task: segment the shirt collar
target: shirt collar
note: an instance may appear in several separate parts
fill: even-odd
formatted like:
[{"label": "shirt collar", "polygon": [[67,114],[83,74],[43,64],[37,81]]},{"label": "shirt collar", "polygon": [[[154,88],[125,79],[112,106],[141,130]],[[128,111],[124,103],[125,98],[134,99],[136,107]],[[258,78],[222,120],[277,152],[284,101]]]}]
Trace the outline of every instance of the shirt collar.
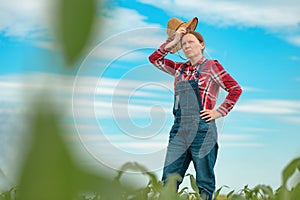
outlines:
[{"label": "shirt collar", "polygon": [[[202,58],[193,66],[201,65],[206,59],[206,57],[204,56],[200,57]],[[187,62],[188,66],[192,66],[190,61]]]}]

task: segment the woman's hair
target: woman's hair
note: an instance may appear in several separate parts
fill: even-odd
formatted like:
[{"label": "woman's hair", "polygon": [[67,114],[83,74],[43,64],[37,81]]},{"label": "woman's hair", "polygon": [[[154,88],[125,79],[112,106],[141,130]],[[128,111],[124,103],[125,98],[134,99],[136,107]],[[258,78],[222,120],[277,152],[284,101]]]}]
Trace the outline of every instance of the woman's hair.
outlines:
[{"label": "woman's hair", "polygon": [[204,42],[204,39],[202,35],[198,32],[192,31],[190,31],[186,32],[192,34],[201,42],[199,43]]}]

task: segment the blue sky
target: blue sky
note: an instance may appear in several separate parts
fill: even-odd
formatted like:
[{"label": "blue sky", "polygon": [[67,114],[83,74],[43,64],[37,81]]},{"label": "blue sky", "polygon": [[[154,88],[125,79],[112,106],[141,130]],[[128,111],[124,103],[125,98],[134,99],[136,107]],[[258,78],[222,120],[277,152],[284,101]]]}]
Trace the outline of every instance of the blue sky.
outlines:
[{"label": "blue sky", "polygon": [[[245,3],[230,0],[222,1],[198,1],[194,0],[178,1],[137,0],[133,1],[116,0],[104,3],[104,9],[99,13],[92,43],[85,51],[75,70],[63,69],[64,62],[60,53],[59,46],[54,40],[51,26],[53,14],[50,10],[53,6],[49,0],[27,0],[21,5],[15,0],[7,2],[0,0],[2,20],[0,24],[0,55],[1,59],[0,78],[1,96],[0,115],[0,175],[4,181],[0,182],[0,189],[6,188],[14,182],[22,145],[26,137],[23,130],[28,130],[24,118],[27,112],[28,102],[41,90],[51,94],[58,110],[65,109],[63,125],[70,130],[70,143],[79,162],[83,165],[95,169],[104,165],[106,169],[115,169],[127,161],[136,161],[145,165],[160,176],[168,134],[172,122],[173,78],[155,68],[148,62],[148,57],[166,38],[165,28],[169,18],[176,17],[186,21],[196,16],[200,20],[196,30],[202,33],[206,41],[206,57],[218,60],[243,88],[243,93],[236,106],[226,118],[219,120],[219,153],[216,166],[217,186],[227,185],[232,189],[240,189],[245,185],[254,186],[261,183],[277,188],[281,182],[281,172],[287,163],[300,154],[299,138],[300,118],[300,24],[300,3],[295,0],[283,1],[253,1]],[[176,53],[168,58],[181,61]],[[219,101],[227,94],[221,91]],[[13,126],[18,121],[20,126]],[[191,167],[188,172],[194,172]]]}]

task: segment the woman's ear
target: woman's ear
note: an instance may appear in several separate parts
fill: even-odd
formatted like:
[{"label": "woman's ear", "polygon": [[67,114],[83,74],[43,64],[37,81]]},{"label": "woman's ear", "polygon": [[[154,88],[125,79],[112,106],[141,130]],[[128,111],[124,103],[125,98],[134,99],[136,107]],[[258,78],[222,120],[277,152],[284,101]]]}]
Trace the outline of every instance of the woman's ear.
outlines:
[{"label": "woman's ear", "polygon": [[200,42],[201,49],[204,49],[205,44],[203,43],[205,42]]}]

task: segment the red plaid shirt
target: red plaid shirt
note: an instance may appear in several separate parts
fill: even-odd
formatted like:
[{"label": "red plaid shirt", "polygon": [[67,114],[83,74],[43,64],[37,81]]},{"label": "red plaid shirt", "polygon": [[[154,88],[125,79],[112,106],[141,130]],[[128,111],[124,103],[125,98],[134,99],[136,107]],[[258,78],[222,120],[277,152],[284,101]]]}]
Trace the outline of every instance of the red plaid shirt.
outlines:
[{"label": "red plaid shirt", "polygon": [[224,116],[228,114],[228,113],[233,107],[237,101],[242,92],[242,90],[238,83],[227,73],[221,64],[216,60],[207,60],[200,72],[199,78],[197,75],[197,71],[199,67],[203,62],[206,58],[203,56],[201,60],[195,65],[191,65],[190,61],[184,62],[175,62],[171,60],[165,58],[165,57],[169,51],[164,49],[166,42],[160,46],[160,48],[153,52],[149,57],[150,62],[159,69],[175,77],[174,86],[175,87],[178,80],[178,76],[185,66],[187,65],[181,77],[182,80],[189,80],[194,79],[198,80],[200,95],[204,109],[214,109],[219,90],[220,87],[227,91],[228,93],[225,99],[222,103],[216,110]]}]

